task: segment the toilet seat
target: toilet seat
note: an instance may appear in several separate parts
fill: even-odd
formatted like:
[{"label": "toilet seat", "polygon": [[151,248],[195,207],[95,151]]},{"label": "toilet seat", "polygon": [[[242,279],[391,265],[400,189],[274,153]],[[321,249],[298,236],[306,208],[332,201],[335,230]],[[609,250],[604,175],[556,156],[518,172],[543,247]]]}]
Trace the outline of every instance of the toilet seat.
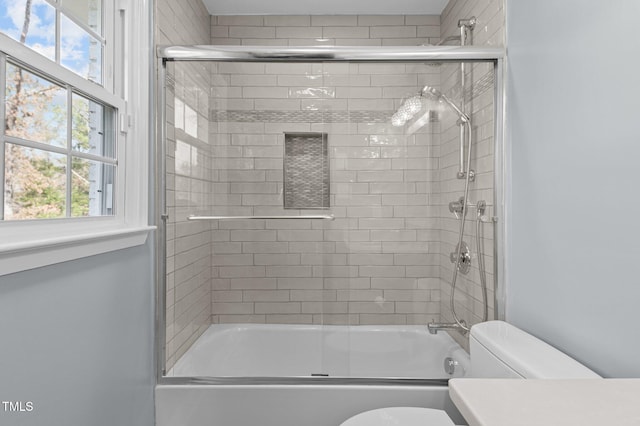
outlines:
[{"label": "toilet seat", "polygon": [[443,410],[414,407],[389,407],[387,408],[376,409],[360,413],[346,420],[339,426],[456,426]]}]

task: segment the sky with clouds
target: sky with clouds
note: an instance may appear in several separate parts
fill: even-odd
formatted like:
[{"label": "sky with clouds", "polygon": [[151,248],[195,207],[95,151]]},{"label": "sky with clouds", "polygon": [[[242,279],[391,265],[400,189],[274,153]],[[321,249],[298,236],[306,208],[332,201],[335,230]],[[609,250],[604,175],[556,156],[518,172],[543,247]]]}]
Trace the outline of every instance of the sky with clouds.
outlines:
[{"label": "sky with clouds", "polygon": [[[97,60],[92,71],[100,83],[102,49],[100,44],[78,25],[62,14],[60,25],[60,56],[61,64],[82,76],[86,78],[89,74],[90,55],[95,56]],[[37,52],[55,61],[56,38],[55,33],[55,8],[43,0],[32,0],[32,4],[29,28],[25,44]],[[26,0],[0,0],[0,31],[19,41],[25,18],[25,10]],[[93,43],[94,48],[90,48]]]}]

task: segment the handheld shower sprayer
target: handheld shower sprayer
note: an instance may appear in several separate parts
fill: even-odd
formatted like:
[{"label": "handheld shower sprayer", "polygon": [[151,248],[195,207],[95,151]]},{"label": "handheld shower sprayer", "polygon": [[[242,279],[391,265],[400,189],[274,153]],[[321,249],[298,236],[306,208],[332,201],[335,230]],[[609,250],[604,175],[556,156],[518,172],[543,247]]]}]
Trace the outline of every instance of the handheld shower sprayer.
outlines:
[{"label": "handheld shower sprayer", "polygon": [[458,114],[459,118],[462,123],[468,123],[470,120],[469,116],[463,112],[457,105],[446,96],[438,90],[428,85],[422,88],[418,94],[407,98],[393,115],[391,119],[392,125],[396,127],[400,127],[405,125],[410,120],[422,109],[422,100],[428,98],[444,102],[448,105]]},{"label": "handheld shower sprayer", "polygon": [[405,100],[400,107],[392,117],[392,125],[396,127],[401,127],[408,121],[416,115],[422,108],[422,99],[420,94],[409,97]]}]

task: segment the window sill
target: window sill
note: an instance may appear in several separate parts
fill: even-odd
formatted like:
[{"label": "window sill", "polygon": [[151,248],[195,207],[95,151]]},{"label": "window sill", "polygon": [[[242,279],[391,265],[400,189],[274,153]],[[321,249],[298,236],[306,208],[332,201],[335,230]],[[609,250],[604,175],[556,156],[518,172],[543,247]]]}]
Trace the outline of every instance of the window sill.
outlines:
[{"label": "window sill", "polygon": [[90,232],[68,236],[61,236],[10,243],[0,244],[0,276],[58,263],[145,244],[149,234],[156,228],[152,226],[144,226],[107,230],[96,232]]}]

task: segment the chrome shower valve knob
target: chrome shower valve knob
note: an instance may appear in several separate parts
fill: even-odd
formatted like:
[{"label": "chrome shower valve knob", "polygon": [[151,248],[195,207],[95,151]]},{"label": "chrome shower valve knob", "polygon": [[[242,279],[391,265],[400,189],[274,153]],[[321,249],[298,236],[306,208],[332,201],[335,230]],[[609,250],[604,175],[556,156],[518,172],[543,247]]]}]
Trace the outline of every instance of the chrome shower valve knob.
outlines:
[{"label": "chrome shower valve knob", "polygon": [[450,262],[453,263],[460,273],[465,275],[469,273],[471,265],[472,258],[471,257],[471,253],[468,246],[465,242],[461,242],[461,246],[457,246],[455,251],[450,253]]}]

